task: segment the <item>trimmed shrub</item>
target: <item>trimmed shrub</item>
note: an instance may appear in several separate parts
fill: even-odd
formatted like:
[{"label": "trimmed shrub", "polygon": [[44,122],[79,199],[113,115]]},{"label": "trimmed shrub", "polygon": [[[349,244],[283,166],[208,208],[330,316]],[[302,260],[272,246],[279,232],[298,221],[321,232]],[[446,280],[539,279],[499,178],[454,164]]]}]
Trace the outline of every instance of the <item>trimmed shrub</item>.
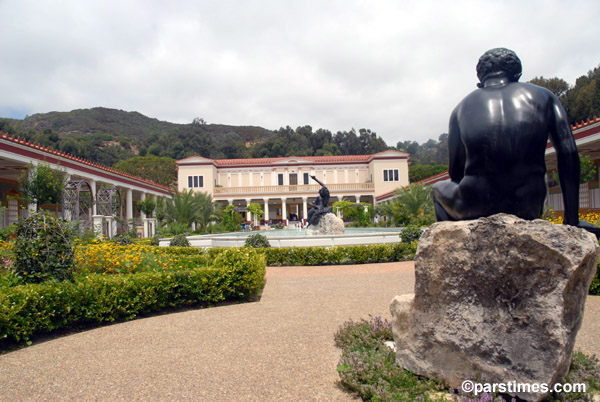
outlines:
[{"label": "trimmed shrub", "polygon": [[263,235],[259,233],[254,233],[256,234],[251,235],[246,239],[245,244],[246,247],[261,248],[271,247],[271,246],[266,236]]},{"label": "trimmed shrub", "polygon": [[152,246],[159,246],[160,236],[157,234],[155,234],[150,240],[149,244]]},{"label": "trimmed shrub", "polygon": [[163,308],[215,303],[225,300],[244,300],[260,292],[264,284],[265,270],[265,257],[255,250],[247,248],[223,251],[213,262],[213,267],[165,272],[146,272],[124,275],[109,275],[93,274],[77,277],[75,281],[49,281],[38,284],[29,284],[4,288],[0,295],[0,348],[4,342],[27,342],[32,336],[67,327],[134,319],[138,315],[152,312]]},{"label": "trimmed shrub", "polygon": [[29,217],[20,220],[17,224],[16,238],[14,248],[15,259],[13,269],[16,274],[27,282],[33,283],[42,282],[49,279],[63,280],[72,279],[75,270],[72,240],[73,235],[70,226],[67,222],[52,215],[44,213],[34,213]]},{"label": "trimmed shrub", "polygon": [[182,235],[177,235],[171,239],[170,243],[169,244],[170,247],[190,247],[190,244],[186,236],[181,234]]},{"label": "trimmed shrub", "polygon": [[402,231],[400,234],[401,240],[404,243],[411,243],[414,241],[418,241],[420,238],[422,234],[422,230],[420,227],[414,226],[406,226]]},{"label": "trimmed shrub", "polygon": [[280,248],[268,248],[261,250],[267,256],[267,266],[303,266],[349,264],[376,263],[377,262],[390,262],[414,259],[417,243],[401,243],[368,245],[324,247],[302,247]]},{"label": "trimmed shrub", "polygon": [[133,238],[125,234],[121,234],[121,235],[116,236],[111,240],[120,245],[130,245],[135,243]]}]

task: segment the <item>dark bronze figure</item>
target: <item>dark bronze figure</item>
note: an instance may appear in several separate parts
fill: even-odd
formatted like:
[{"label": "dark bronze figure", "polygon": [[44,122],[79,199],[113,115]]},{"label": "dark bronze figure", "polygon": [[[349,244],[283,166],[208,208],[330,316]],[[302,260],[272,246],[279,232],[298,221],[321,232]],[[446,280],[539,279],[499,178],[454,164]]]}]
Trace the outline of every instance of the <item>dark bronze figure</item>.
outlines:
[{"label": "dark bronze figure", "polygon": [[521,61],[513,51],[502,48],[488,50],[479,60],[476,71],[480,82],[477,89],[467,96],[452,112],[449,127],[449,172],[450,180],[437,183],[431,189],[438,221],[474,219],[499,213],[509,213],[525,219],[535,219],[541,217],[547,190],[546,181],[545,149],[549,138],[556,150],[559,178],[564,200],[564,223],[584,228],[598,235],[600,228],[578,219],[580,166],[577,148],[564,110],[558,99],[547,89],[531,84],[518,82],[522,70]]},{"label": "dark bronze figure", "polygon": [[313,203],[309,203],[310,208],[308,212],[308,221],[309,225],[314,226],[318,225],[320,221],[321,217],[328,213],[332,212],[332,207],[329,207],[328,205],[330,198],[330,193],[327,187],[314,176],[309,176],[323,187],[319,191],[319,195],[316,199],[314,205]]}]

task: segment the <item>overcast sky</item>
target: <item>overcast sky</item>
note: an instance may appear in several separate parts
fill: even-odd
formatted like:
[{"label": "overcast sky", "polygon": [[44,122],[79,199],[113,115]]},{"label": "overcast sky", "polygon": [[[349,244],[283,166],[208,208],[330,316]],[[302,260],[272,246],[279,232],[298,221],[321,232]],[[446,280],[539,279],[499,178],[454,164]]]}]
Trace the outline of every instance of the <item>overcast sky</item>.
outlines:
[{"label": "overcast sky", "polygon": [[210,123],[263,126],[268,129],[304,125],[335,131],[368,128],[378,133],[390,146],[407,139],[422,143],[447,131],[447,124],[452,108],[476,86],[475,66],[481,53],[493,47],[507,47],[516,51],[524,65],[522,82],[537,76],[559,77],[574,85],[575,79],[600,64],[600,8],[595,0],[407,1],[342,1],[280,0],[200,1],[100,0],[48,1],[0,0],[0,117],[22,118],[30,114],[101,106],[139,112],[147,116],[178,123],[189,123],[198,116]]}]

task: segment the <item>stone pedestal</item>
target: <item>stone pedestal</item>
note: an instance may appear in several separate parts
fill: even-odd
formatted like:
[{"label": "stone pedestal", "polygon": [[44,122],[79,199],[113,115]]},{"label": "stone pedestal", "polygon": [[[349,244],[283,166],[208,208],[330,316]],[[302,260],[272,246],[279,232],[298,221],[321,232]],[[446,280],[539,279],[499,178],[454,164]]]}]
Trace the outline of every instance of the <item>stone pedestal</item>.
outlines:
[{"label": "stone pedestal", "polygon": [[331,213],[327,213],[321,217],[321,218],[317,226],[310,225],[307,229],[306,232],[307,235],[330,235],[343,234],[345,230],[344,224],[342,219],[338,218],[335,214]]},{"label": "stone pedestal", "polygon": [[[561,381],[568,371],[576,335],[581,324],[587,291],[595,273],[599,247],[595,237],[584,230],[540,220],[526,221],[511,215],[501,214],[471,221],[436,223],[422,234],[415,260],[415,294],[398,296],[392,301],[393,331],[397,349],[396,360],[399,365],[420,375],[442,378],[452,387],[459,387],[466,378],[475,378],[479,372],[486,383],[540,383],[553,384]],[[540,401],[546,394],[539,392],[518,392],[513,395],[531,401]]]}]

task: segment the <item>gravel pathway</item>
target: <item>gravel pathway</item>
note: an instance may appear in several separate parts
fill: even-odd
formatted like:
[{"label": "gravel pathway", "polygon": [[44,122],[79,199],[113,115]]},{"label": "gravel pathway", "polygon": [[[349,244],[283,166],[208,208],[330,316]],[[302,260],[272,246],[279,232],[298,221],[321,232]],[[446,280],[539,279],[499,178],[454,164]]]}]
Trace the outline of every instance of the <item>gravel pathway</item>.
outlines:
[{"label": "gravel pathway", "polygon": [[[353,401],[357,399],[339,387],[336,366],[341,352],[333,344],[333,334],[340,325],[349,319],[367,318],[369,314],[390,317],[388,305],[394,295],[411,292],[414,285],[414,268],[412,262],[326,267],[267,267],[267,283],[260,302],[224,306],[157,316],[96,329],[47,341],[0,356],[0,401],[333,401]],[[583,326],[576,346],[588,353],[599,353],[600,347],[596,335],[600,329],[600,297],[589,297]]]}]

